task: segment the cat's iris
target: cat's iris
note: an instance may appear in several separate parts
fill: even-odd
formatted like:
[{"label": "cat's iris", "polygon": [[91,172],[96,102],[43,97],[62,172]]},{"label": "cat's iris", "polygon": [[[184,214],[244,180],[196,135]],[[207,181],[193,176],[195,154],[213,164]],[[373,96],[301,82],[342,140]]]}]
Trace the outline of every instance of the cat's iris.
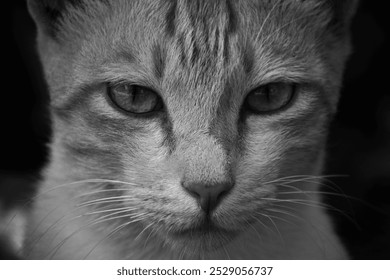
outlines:
[{"label": "cat's iris", "polygon": [[144,114],[153,112],[162,109],[162,102],[160,98],[157,93],[152,90],[148,88],[136,85],[126,84],[117,84],[119,85],[108,86],[108,95],[113,104],[120,109],[125,111],[129,113],[138,114]]},{"label": "cat's iris", "polygon": [[279,110],[286,108],[286,106],[290,104],[295,94],[295,90],[296,86],[290,83],[271,83],[257,88],[251,91],[247,96],[245,102],[246,107],[252,112],[256,114],[261,114],[272,113]]}]

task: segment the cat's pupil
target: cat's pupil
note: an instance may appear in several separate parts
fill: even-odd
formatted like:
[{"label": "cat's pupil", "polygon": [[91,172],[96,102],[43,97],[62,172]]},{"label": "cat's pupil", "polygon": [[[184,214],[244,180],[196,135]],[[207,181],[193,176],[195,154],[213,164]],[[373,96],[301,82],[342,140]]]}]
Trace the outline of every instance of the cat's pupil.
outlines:
[{"label": "cat's pupil", "polygon": [[159,104],[159,98],[157,94],[153,91],[147,88],[135,85],[129,85],[126,84],[122,85],[117,85],[109,87],[108,94],[113,103],[118,107],[123,110],[130,113],[140,114],[149,113],[157,109]]},{"label": "cat's pupil", "polygon": [[248,108],[254,113],[260,114],[263,113],[270,113],[277,110],[282,109],[288,105],[294,96],[295,88],[294,84],[282,83],[274,83],[259,87],[249,93],[246,99],[246,103]]}]

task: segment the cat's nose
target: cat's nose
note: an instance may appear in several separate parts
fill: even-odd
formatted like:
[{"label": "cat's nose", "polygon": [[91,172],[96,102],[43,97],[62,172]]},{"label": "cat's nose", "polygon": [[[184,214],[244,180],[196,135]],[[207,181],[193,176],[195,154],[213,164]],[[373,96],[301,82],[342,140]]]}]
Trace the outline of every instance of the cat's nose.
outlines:
[{"label": "cat's nose", "polygon": [[201,208],[204,212],[209,213],[214,210],[219,203],[226,194],[232,189],[233,185],[231,182],[224,182],[211,184],[207,184],[198,182],[183,182],[182,184],[185,189],[193,196],[197,199]]}]

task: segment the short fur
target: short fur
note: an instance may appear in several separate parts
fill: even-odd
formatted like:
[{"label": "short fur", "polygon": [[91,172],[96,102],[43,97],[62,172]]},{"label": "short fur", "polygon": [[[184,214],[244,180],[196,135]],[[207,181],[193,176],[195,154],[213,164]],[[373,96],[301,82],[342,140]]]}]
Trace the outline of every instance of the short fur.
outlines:
[{"label": "short fur", "polygon": [[[38,48],[51,96],[53,136],[50,146],[51,154],[29,222],[23,254],[25,258],[91,259],[224,259],[337,259],[348,257],[334,232],[318,193],[325,152],[327,126],[336,109],[345,62],[349,53],[349,25],[357,1],[305,0],[249,0],[243,1],[221,0],[164,0],[48,1],[28,0],[30,11],[38,26]],[[134,83],[151,88],[161,94],[166,110],[156,118],[144,119],[122,114],[107,103],[106,83]],[[296,83],[298,94],[292,106],[282,112],[266,115],[245,114],[242,107],[246,94],[258,86],[280,81]],[[211,185],[226,181],[234,187],[207,218],[195,199],[181,186],[188,182],[198,182]],[[192,229],[207,219],[224,230],[200,234]]]}]

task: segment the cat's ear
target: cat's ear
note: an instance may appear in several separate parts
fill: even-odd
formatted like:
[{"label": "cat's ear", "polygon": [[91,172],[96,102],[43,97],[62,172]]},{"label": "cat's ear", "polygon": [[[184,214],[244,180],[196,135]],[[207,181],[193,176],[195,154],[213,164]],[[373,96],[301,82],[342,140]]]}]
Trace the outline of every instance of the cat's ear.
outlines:
[{"label": "cat's ear", "polygon": [[28,8],[30,13],[37,25],[38,29],[46,35],[55,38],[58,31],[59,25],[59,21],[66,11],[70,6],[75,6],[79,5],[82,0],[27,0]]}]

